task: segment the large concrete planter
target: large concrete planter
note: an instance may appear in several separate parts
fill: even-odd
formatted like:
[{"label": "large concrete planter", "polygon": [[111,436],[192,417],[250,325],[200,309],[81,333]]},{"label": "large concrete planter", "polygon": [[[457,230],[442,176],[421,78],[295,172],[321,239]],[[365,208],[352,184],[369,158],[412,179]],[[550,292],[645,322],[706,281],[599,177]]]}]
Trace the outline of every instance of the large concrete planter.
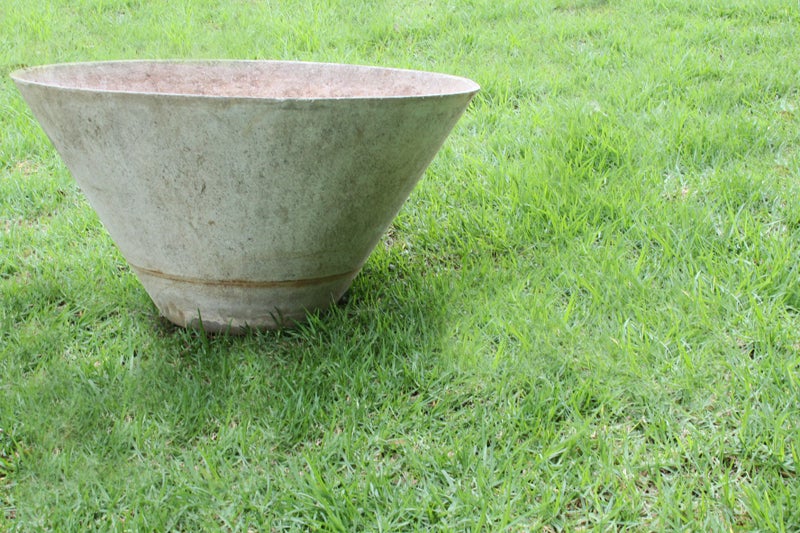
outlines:
[{"label": "large concrete planter", "polygon": [[120,61],[42,66],[16,71],[12,78],[127,261],[163,315],[180,326],[202,325],[208,331],[279,327],[303,319],[308,311],[324,308],[341,298],[479,87],[468,79],[426,72],[331,64],[259,61]]}]

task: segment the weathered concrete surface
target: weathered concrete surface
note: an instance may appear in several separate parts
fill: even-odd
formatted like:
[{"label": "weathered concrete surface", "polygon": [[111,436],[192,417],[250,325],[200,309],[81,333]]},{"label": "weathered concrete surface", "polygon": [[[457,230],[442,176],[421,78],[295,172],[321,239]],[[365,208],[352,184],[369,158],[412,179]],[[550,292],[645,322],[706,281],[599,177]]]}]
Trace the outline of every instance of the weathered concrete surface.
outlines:
[{"label": "weathered concrete surface", "polygon": [[306,311],[324,308],[342,296],[478,89],[471,80],[434,73],[332,64],[259,61],[123,61],[35,67],[12,73],[15,83],[109,232],[163,315],[183,327],[202,323],[206,330],[238,330],[244,327],[271,328],[302,320]]}]

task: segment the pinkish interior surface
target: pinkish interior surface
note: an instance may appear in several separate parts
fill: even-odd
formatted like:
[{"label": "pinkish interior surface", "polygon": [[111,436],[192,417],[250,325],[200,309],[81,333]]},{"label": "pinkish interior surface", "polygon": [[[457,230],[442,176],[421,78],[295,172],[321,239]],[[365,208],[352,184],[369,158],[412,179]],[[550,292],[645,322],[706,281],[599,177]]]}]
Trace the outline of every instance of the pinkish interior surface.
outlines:
[{"label": "pinkish interior surface", "polygon": [[260,61],[191,61],[185,62],[163,61],[122,61],[110,62],[65,64],[31,68],[15,74],[18,79],[29,82],[81,90],[230,97],[311,99],[316,98],[374,98],[426,96],[473,92],[478,89],[478,85],[468,79],[441,74],[406,70],[334,64]]}]

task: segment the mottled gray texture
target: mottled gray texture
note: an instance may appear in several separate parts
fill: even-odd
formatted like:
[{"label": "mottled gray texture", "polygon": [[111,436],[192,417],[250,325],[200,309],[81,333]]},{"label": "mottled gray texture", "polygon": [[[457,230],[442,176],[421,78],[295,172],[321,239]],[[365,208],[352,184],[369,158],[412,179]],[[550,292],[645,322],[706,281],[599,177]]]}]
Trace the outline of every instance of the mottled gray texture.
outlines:
[{"label": "mottled gray texture", "polygon": [[193,325],[200,316],[206,330],[275,327],[303,319],[306,311],[327,307],[344,293],[479,87],[470,80],[435,73],[329,64],[261,61],[123,61],[35,67],[12,73],[15,83],[108,231],[162,313],[177,325]]}]

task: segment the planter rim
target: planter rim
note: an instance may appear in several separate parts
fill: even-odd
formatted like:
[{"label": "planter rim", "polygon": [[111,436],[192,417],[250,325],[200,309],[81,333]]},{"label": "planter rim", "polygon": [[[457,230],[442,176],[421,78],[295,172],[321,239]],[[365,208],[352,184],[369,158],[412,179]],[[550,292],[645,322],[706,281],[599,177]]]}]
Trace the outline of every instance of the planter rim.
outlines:
[{"label": "planter rim", "polygon": [[[469,78],[443,73],[412,69],[344,63],[282,60],[216,59],[123,59],[117,60],[66,62],[30,66],[11,71],[10,76],[15,82],[79,93],[152,96],[173,98],[248,101],[272,101],[276,102],[297,101],[313,102],[328,101],[365,101],[422,99],[476,94],[481,87]],[[144,67],[149,65],[155,67],[200,68],[242,67],[246,66],[309,69],[332,72],[339,71],[366,74],[381,74],[407,80],[412,83],[415,78],[441,82],[446,90],[415,89],[409,93],[393,93],[389,91],[380,94],[326,95],[321,96],[285,95],[208,94],[200,92],[161,90],[113,89],[72,82],[68,83],[47,78],[46,74],[53,71],[67,71],[84,69],[119,68],[127,66],[139,66]]]}]

